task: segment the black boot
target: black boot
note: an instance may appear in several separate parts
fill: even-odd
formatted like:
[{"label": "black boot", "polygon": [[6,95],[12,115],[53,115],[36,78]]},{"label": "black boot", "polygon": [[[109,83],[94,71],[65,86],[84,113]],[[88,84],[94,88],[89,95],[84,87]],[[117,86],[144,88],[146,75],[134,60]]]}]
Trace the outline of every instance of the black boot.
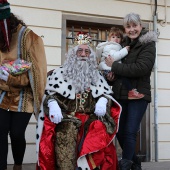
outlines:
[{"label": "black boot", "polygon": [[119,162],[119,170],[130,170],[132,165],[132,161],[125,159],[121,159]]},{"label": "black boot", "polygon": [[139,157],[136,157],[136,158],[131,167],[131,170],[142,170],[141,161]]}]

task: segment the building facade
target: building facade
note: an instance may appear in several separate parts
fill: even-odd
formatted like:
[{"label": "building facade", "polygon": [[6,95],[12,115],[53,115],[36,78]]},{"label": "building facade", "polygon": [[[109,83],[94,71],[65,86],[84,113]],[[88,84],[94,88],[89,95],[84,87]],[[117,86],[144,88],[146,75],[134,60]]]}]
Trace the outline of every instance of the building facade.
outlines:
[{"label": "building facade", "polygon": [[[112,26],[117,26],[122,27],[122,19],[126,14],[131,12],[138,13],[143,21],[143,25],[146,29],[153,30],[154,28],[153,16],[155,8],[155,0],[85,0],[87,1],[79,0],[49,0],[51,1],[43,0],[9,0],[11,7],[11,11],[24,21],[28,26],[30,28],[43,38],[46,54],[48,66],[48,70],[54,69],[64,63],[66,50],[71,46],[72,37],[79,31],[86,31],[90,32],[94,40],[94,50],[100,38],[101,41],[107,39],[107,30]],[[156,120],[158,120],[158,161],[170,161],[170,115],[170,78],[169,80],[170,72],[170,52],[169,48],[170,44],[170,36],[169,32],[170,28],[170,6],[170,0],[159,0],[157,3],[157,15],[156,28],[159,33],[157,48],[157,64],[151,77],[152,87],[152,102],[148,108],[148,109],[142,123],[138,141],[137,152],[145,157],[145,161],[155,161],[155,123],[154,119],[155,111],[157,112]],[[36,163],[35,150],[36,122],[33,116],[32,117],[26,132],[27,147],[24,159],[24,163]],[[8,163],[12,165],[13,161],[10,146],[10,140],[9,143],[9,148]],[[155,86],[157,90],[155,94]],[[155,102],[157,106],[155,110]]]}]

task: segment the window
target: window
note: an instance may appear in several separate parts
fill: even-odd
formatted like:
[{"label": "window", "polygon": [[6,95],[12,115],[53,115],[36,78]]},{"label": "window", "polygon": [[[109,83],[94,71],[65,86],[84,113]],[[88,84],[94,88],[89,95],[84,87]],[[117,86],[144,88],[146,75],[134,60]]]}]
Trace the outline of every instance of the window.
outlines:
[{"label": "window", "polygon": [[[90,22],[77,21],[73,21],[69,20],[66,23],[66,49],[68,52],[68,49],[72,47],[74,42],[74,36],[75,38],[78,32],[83,32],[90,33],[88,34],[92,37],[92,41],[91,46],[95,52],[96,46],[99,44],[97,43],[103,42],[107,40],[108,33],[111,27],[115,25],[111,24],[104,24],[98,23],[98,24]],[[123,30],[123,27],[122,26],[118,26],[121,27]]]}]

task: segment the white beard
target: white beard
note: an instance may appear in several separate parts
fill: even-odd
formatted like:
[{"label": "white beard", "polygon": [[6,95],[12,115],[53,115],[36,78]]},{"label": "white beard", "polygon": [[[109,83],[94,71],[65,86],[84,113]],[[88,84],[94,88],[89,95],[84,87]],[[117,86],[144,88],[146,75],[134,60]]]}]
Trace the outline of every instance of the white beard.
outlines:
[{"label": "white beard", "polygon": [[82,93],[87,89],[89,88],[92,81],[92,77],[90,73],[89,75],[89,65],[87,61],[77,60],[75,66],[72,71],[73,75],[73,78],[72,78],[74,86],[75,86],[76,93],[80,93],[80,92]]},{"label": "white beard", "polygon": [[76,57],[69,60],[67,61],[63,67],[64,67],[64,75],[63,73],[64,79],[69,80],[71,79],[75,88],[76,93],[82,93],[87,89],[90,87],[91,83],[95,84],[96,83],[98,78],[97,74],[97,70],[92,61],[87,57]]}]

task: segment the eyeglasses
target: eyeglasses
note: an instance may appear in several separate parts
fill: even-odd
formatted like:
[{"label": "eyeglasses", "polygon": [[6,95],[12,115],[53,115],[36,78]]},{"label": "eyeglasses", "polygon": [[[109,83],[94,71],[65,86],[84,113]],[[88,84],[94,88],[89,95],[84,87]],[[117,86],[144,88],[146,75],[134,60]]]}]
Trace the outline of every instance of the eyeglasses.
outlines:
[{"label": "eyeglasses", "polygon": [[83,53],[84,50],[85,56],[89,56],[91,52],[89,49],[86,49],[78,48],[77,53],[78,56],[81,56]]}]

